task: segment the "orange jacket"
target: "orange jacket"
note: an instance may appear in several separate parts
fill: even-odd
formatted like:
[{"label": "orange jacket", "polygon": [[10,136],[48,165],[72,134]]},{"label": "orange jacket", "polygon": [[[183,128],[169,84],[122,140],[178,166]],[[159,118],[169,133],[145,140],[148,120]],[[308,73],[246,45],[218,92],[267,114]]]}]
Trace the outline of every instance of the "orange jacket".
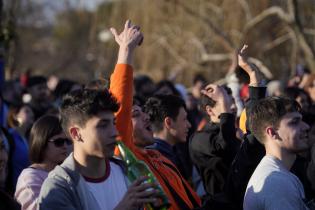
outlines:
[{"label": "orange jacket", "polygon": [[[181,206],[186,205],[188,209],[192,209],[197,206],[200,206],[201,202],[200,199],[187,182],[181,175],[175,165],[158,151],[154,150],[141,149],[135,146],[133,140],[133,130],[131,116],[132,118],[133,92],[133,70],[131,66],[126,64],[117,64],[113,73],[111,76],[110,85],[110,90],[120,104],[120,108],[116,114],[116,125],[121,139],[134,153],[138,159],[142,160],[147,164],[158,180],[169,199],[171,206],[169,209],[174,210],[183,210]],[[177,195],[174,198],[174,191]]]}]

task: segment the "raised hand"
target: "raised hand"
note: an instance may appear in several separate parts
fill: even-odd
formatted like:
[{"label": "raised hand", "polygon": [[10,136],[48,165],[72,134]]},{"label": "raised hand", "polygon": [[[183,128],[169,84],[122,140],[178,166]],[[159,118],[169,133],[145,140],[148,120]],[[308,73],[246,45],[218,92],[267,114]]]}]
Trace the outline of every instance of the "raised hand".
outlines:
[{"label": "raised hand", "polygon": [[120,202],[115,209],[116,210],[134,210],[138,209],[147,203],[157,203],[158,201],[157,196],[158,198],[158,190],[155,189],[156,185],[149,183],[145,183],[147,177],[139,177],[133,184],[129,186],[128,190],[125,194],[123,198]]},{"label": "raised hand", "polygon": [[249,74],[254,71],[253,67],[248,61],[246,49],[248,48],[248,45],[245,44],[239,52],[238,55],[238,65],[242,68]]},{"label": "raised hand", "polygon": [[118,63],[125,63],[130,64],[131,62],[132,54],[134,49],[141,44],[143,40],[143,36],[140,30],[140,26],[132,25],[130,20],[127,20],[124,27],[124,29],[119,35],[115,28],[110,28],[111,31],[115,39],[116,43],[120,46],[118,58]]},{"label": "raised hand", "polygon": [[257,66],[256,66],[248,61],[247,56],[248,58],[246,50],[248,47],[249,46],[245,44],[239,52],[238,55],[238,65],[243,69],[244,69],[249,76],[250,78],[250,86],[259,86],[259,85],[261,78],[260,72]]},{"label": "raised hand", "polygon": [[132,25],[130,20],[127,20],[125,24],[124,30],[119,34],[118,34],[116,29],[114,28],[110,28],[111,31],[116,41],[119,45],[120,46],[127,46],[133,48],[134,48],[138,45],[140,45],[143,39],[143,36],[141,32],[140,31],[140,27],[138,26]]}]

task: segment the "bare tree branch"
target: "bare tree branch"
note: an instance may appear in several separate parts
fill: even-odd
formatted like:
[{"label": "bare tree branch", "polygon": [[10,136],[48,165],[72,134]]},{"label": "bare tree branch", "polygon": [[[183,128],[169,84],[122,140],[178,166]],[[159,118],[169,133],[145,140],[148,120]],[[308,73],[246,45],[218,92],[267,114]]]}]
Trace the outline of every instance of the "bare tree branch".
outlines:
[{"label": "bare tree branch", "polygon": [[288,32],[289,37],[290,35],[290,39],[292,43],[292,46],[290,58],[290,70],[291,68],[290,76],[292,76],[294,75],[297,64],[297,59],[298,45],[298,41],[294,31],[291,27],[287,26],[286,25],[286,29]]},{"label": "bare tree branch", "polygon": [[232,58],[232,54],[228,53],[230,54],[202,54],[201,59],[202,62],[217,61],[222,61],[231,60]]},{"label": "bare tree branch", "polygon": [[304,28],[304,32],[305,34],[315,36],[315,29],[308,28]]},{"label": "bare tree branch", "polygon": [[189,42],[198,48],[202,56],[203,55],[208,54],[206,49],[204,45],[198,38],[194,36],[194,38],[193,36]]},{"label": "bare tree branch", "polygon": [[205,6],[209,8],[218,16],[222,16],[223,14],[222,8],[216,5],[211,2],[205,2],[206,5]]},{"label": "bare tree branch", "polygon": [[268,51],[278,46],[288,40],[291,39],[291,35],[288,33],[284,35],[277,38],[271,42],[267,44],[262,48],[262,52]]},{"label": "bare tree branch", "polygon": [[243,9],[245,13],[246,17],[246,21],[250,21],[248,20],[252,19],[252,16],[249,5],[248,4],[246,1],[247,0],[238,0],[239,3]]},{"label": "bare tree branch", "polygon": [[202,15],[197,13],[193,10],[185,5],[186,4],[181,1],[180,3],[178,0],[177,6],[179,6],[188,14],[192,17],[202,21],[209,27],[214,34],[216,36],[212,37],[222,44],[223,48],[229,52],[232,52],[234,49],[234,45],[233,43],[223,31],[214,25],[214,23],[207,17],[202,16]]},{"label": "bare tree branch", "polygon": [[265,10],[248,22],[246,24],[244,28],[244,31],[245,33],[262,21],[271,16],[277,16],[282,20],[287,23],[291,23],[293,21],[292,17],[283,11],[283,9],[277,6],[273,6]]},{"label": "bare tree branch", "polygon": [[273,6],[265,10],[258,15],[250,21],[245,25],[244,30],[245,33],[249,31],[252,28],[267,18],[273,16],[277,16],[280,20],[284,21],[287,25],[291,27],[298,41],[299,45],[305,56],[306,61],[308,65],[313,72],[315,72],[315,60],[314,51],[309,43],[308,44],[303,31],[303,27],[299,18],[298,9],[298,1],[296,0],[288,0],[288,11],[287,13],[281,8],[277,6]]},{"label": "bare tree branch", "polygon": [[167,41],[165,37],[161,37],[158,39],[158,43],[165,49],[169,52],[171,56],[173,56],[178,63],[182,66],[184,66],[188,65],[188,62],[176,52]]},{"label": "bare tree branch", "polygon": [[314,50],[308,42],[303,31],[303,27],[301,23],[298,11],[298,1],[296,0],[289,0],[288,3],[290,7],[292,7],[295,23],[292,27],[296,35],[299,45],[305,56],[305,61],[306,59],[307,64],[312,71],[315,72],[315,58],[314,54],[315,54]]},{"label": "bare tree branch", "polygon": [[201,63],[213,61],[215,62],[218,61],[225,61],[233,58],[231,53],[223,54],[209,54],[206,49],[203,43],[196,37],[192,37],[190,41],[189,42],[199,49],[201,58]]}]

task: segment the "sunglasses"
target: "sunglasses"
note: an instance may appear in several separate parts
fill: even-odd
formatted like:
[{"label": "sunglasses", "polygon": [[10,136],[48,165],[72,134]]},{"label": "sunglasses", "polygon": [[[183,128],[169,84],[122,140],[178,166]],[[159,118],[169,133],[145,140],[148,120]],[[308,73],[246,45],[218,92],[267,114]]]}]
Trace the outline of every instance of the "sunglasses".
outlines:
[{"label": "sunglasses", "polygon": [[65,142],[68,146],[71,145],[72,145],[72,141],[66,138],[55,138],[57,139],[49,140],[49,142],[53,142],[56,147],[60,147],[64,146]]}]

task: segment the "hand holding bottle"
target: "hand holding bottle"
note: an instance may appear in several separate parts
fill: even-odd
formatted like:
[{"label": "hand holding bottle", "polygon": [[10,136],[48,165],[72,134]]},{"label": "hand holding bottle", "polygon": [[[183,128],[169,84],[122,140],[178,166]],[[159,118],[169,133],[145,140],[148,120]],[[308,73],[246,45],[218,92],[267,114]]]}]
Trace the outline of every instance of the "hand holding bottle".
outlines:
[{"label": "hand holding bottle", "polygon": [[158,182],[154,175],[146,164],[142,161],[137,159],[133,153],[125,146],[123,142],[119,141],[117,143],[122,159],[126,164],[128,173],[127,172],[127,176],[130,182],[135,182],[133,181],[138,180],[138,177],[147,177],[147,179],[143,180],[145,184],[149,184],[150,182],[151,189],[149,188],[148,187],[147,191],[153,190],[157,192],[156,193],[157,199],[153,202],[147,202],[145,205],[148,210],[155,209],[164,210],[162,209],[167,209],[170,205],[168,199],[161,186]]},{"label": "hand holding bottle", "polygon": [[129,186],[128,190],[121,201],[115,209],[116,210],[131,210],[138,209],[147,203],[155,203],[159,200],[157,198],[159,191],[155,189],[155,184],[149,183],[145,181],[149,178],[147,177],[140,177]]}]

